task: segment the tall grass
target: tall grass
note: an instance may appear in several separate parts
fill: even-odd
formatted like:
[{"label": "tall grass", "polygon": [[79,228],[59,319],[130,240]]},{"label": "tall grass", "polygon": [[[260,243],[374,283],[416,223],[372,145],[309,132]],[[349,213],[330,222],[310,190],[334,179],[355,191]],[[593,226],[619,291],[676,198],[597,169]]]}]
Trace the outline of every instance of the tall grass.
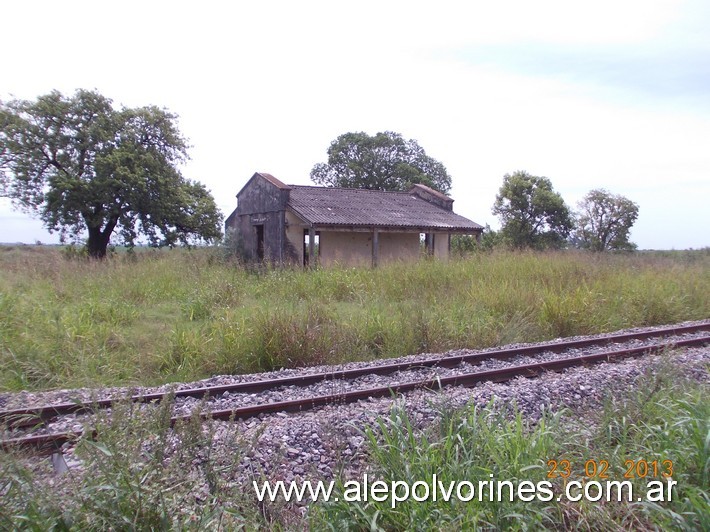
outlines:
[{"label": "tall grass", "polygon": [[631,326],[652,325],[710,317],[710,253],[603,255],[575,253],[503,253],[481,254],[447,263],[432,261],[386,266],[375,270],[336,268],[311,271],[269,268],[251,271],[220,259],[213,250],[149,251],[117,256],[101,263],[65,259],[57,249],[34,247],[10,248],[0,248],[0,363],[5,369],[0,376],[0,390],[35,389],[112,384],[151,384],[200,378],[219,373],[240,373],[278,368],[395,356],[462,347],[487,347],[511,342],[543,340],[558,336],[602,332]]},{"label": "tall grass", "polygon": [[[356,501],[346,496],[347,481],[343,478],[330,501],[317,504],[310,514],[313,529],[386,530],[537,530],[541,529],[590,530],[707,530],[710,525],[710,405],[708,386],[679,377],[669,368],[658,368],[641,379],[648,386],[617,393],[600,412],[584,412],[585,425],[581,431],[578,423],[571,423],[571,413],[544,414],[538,424],[527,423],[513,407],[492,404],[485,408],[470,407],[442,413],[439,426],[418,428],[405,410],[395,408],[376,430],[365,428],[370,456],[370,482],[383,481],[390,487],[392,482],[431,483],[434,473],[442,486],[469,481],[482,495],[463,489],[464,502],[454,496],[423,499],[400,501],[393,506],[392,496]],[[610,481],[623,481],[628,468],[626,460],[653,462],[673,461],[673,500],[662,502],[603,500],[599,502],[557,500],[565,492],[563,479],[547,479],[551,460],[570,460],[572,474],[568,480],[583,481],[586,460],[610,463],[604,473]],[[521,482],[552,481],[554,497],[523,501],[517,495],[510,500],[508,487],[503,487],[501,501],[490,501],[488,488],[478,484],[491,478],[517,486]],[[632,478],[633,494],[642,498],[650,481],[664,481],[663,471],[643,478]],[[592,468],[588,481],[599,479]]]},{"label": "tall grass", "polygon": [[116,404],[110,417],[100,413],[96,425],[98,437],[96,441],[81,439],[74,455],[81,460],[82,468],[70,468],[59,477],[43,471],[44,462],[20,460],[18,456],[0,451],[0,530],[234,530],[266,524],[253,500],[232,477],[246,445],[235,432],[226,434],[219,445],[214,444],[214,423],[204,423],[197,418],[170,428],[171,403],[169,399],[154,410],[139,411],[129,403]]}]

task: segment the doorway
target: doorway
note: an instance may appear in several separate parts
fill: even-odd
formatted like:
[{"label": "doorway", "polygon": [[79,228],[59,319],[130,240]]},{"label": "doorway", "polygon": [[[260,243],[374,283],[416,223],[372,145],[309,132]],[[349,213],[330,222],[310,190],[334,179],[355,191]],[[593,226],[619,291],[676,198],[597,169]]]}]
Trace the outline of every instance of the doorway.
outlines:
[{"label": "doorway", "polygon": [[255,225],[256,237],[256,254],[259,261],[264,261],[264,228],[263,223],[259,225]]}]

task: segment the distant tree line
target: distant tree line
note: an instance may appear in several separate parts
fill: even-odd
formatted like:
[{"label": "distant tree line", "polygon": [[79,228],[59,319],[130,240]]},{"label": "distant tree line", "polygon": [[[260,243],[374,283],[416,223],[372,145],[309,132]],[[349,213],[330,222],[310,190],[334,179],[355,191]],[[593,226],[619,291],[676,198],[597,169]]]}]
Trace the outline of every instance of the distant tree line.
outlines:
[{"label": "distant tree line", "polygon": [[[155,106],[115,109],[111,100],[93,91],[79,90],[70,97],[54,91],[33,101],[15,100],[0,103],[0,196],[10,197],[16,206],[39,215],[49,231],[58,231],[62,239],[86,233],[88,255],[102,259],[113,236],[130,248],[141,235],[153,246],[215,241],[221,238],[222,217],[210,192],[201,184],[184,178],[178,168],[188,157],[188,143],[177,127],[177,116]],[[628,234],[638,215],[638,204],[602,189],[591,190],[572,213],[548,178],[517,171],[505,176],[492,208],[503,224],[500,231],[485,230],[480,243],[471,237],[454,236],[453,248],[460,252],[504,246],[517,249],[558,249],[569,245],[596,251],[635,249]],[[387,131],[371,136],[362,132],[346,133],[335,139],[327,150],[328,161],[314,165],[310,178],[319,185],[397,191],[407,190],[414,184],[424,184],[445,194],[451,190],[451,177],[443,164],[426,153],[416,140],[406,139],[399,133]]]},{"label": "distant tree line", "polygon": [[633,250],[637,246],[629,240],[629,233],[638,216],[638,205],[623,196],[614,194],[604,189],[593,189],[578,203],[576,211],[570,210],[559,193],[555,192],[549,179],[532,175],[524,171],[517,171],[512,174],[506,174],[491,211],[499,217],[502,225],[497,243],[516,249],[530,248],[535,249],[558,249],[570,246],[599,252],[613,250]]},{"label": "distant tree line", "polygon": [[[638,205],[626,198],[603,189],[591,190],[578,204],[576,211],[572,211],[553,187],[549,178],[532,175],[524,171],[517,171],[503,176],[503,183],[495,199],[492,212],[501,220],[501,231],[493,231],[487,226],[480,243],[471,237],[457,235],[452,238],[452,247],[455,252],[463,253],[476,249],[491,249],[495,247],[506,247],[516,249],[560,249],[568,246],[595,251],[632,250],[636,247],[629,239],[629,233],[638,216]],[[328,162],[314,165],[310,177],[315,183],[327,186],[399,191],[406,190],[413,184],[421,183],[447,194],[451,187],[451,178],[443,164],[429,156],[415,140],[405,139],[398,133],[387,131],[371,136],[363,132],[345,133],[334,140],[328,149]]]}]

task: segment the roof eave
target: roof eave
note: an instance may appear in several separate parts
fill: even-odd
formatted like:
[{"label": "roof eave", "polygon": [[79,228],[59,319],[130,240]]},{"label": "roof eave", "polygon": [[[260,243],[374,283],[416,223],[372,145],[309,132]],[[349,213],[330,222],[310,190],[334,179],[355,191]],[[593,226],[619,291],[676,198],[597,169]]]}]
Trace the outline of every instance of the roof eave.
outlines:
[{"label": "roof eave", "polygon": [[371,231],[376,229],[380,231],[410,233],[442,232],[449,233],[453,233],[470,234],[484,231],[482,227],[457,227],[435,226],[413,225],[382,225],[364,224],[324,223],[312,222],[303,220],[308,224],[318,229],[331,229],[337,231]]}]

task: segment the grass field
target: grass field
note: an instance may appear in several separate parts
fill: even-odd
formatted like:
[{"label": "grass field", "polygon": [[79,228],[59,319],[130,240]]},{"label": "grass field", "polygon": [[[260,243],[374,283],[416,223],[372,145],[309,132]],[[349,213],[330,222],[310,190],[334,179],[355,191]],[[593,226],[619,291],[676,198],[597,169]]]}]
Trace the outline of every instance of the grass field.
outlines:
[{"label": "grass field", "polygon": [[38,246],[0,246],[0,389],[9,390],[106,385],[155,384],[179,380],[191,380],[221,373],[237,373],[447,350],[459,347],[479,348],[521,341],[536,341],[561,336],[602,332],[633,326],[654,325],[710,317],[710,251],[594,255],[574,252],[544,254],[499,252],[445,263],[430,261],[371,269],[276,269],[248,270],[226,259],[216,249],[143,251],[132,254],[121,253],[101,263],[67,258],[59,248]]}]

